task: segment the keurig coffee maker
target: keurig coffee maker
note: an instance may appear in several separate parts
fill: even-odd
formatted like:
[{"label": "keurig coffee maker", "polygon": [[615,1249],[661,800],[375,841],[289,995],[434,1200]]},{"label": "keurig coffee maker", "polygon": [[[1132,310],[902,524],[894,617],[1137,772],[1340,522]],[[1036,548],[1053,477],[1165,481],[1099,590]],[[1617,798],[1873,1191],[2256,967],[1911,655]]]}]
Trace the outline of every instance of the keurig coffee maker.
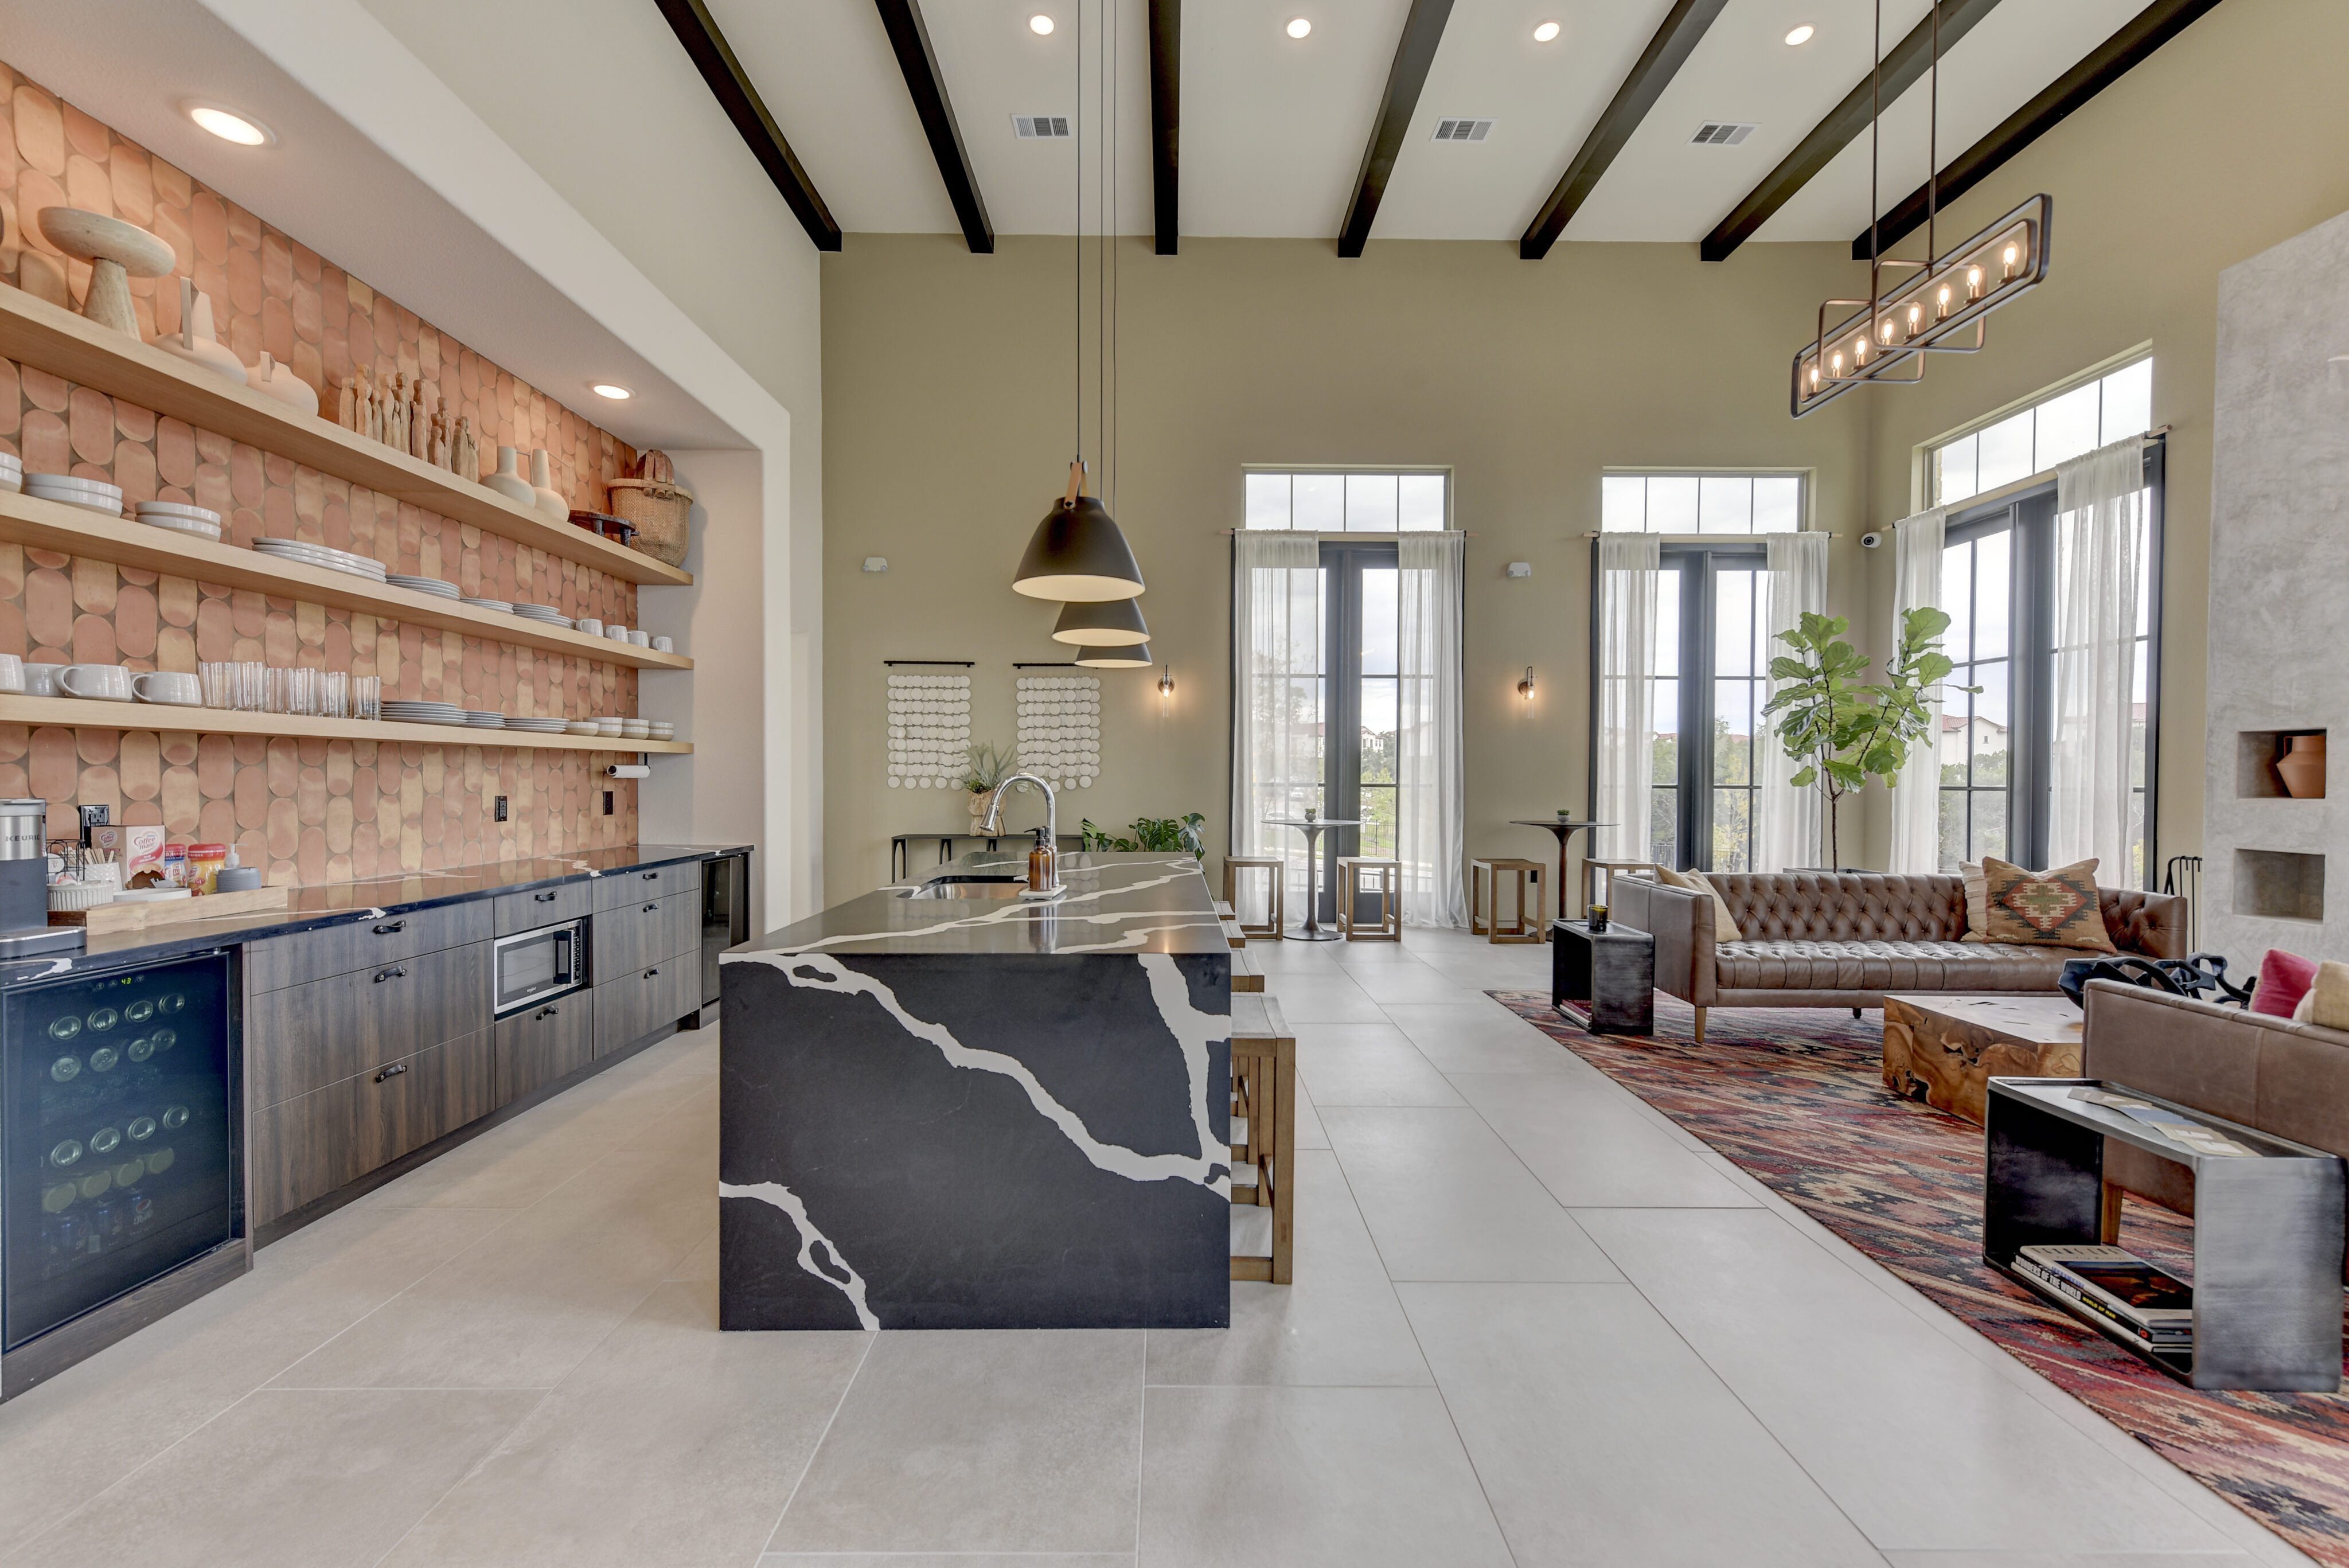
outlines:
[{"label": "keurig coffee maker", "polygon": [[48,925],[47,860],[46,843],[47,801],[38,798],[0,799],[0,961],[82,946],[86,935],[79,927]]}]

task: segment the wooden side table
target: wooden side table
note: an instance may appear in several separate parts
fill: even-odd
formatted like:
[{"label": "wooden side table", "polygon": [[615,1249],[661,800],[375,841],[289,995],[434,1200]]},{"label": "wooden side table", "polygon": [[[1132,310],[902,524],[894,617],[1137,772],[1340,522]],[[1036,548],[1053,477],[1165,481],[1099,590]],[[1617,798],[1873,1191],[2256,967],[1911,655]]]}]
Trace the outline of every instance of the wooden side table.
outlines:
[{"label": "wooden side table", "polygon": [[1557,919],[1551,923],[1553,952],[1553,1005],[1562,1010],[1568,1001],[1588,1001],[1592,1005],[1588,1027],[1591,1033],[1649,1036],[1654,1033],[1654,941],[1651,933],[1611,922],[1604,931],[1593,932],[1588,921]]},{"label": "wooden side table", "polygon": [[[1542,888],[1546,867],[1539,862],[1516,857],[1479,857],[1470,860],[1470,935],[1485,935],[1492,943],[1538,943],[1546,940]],[[1500,919],[1500,891],[1505,876],[1514,879],[1515,914],[1506,925]]]}]

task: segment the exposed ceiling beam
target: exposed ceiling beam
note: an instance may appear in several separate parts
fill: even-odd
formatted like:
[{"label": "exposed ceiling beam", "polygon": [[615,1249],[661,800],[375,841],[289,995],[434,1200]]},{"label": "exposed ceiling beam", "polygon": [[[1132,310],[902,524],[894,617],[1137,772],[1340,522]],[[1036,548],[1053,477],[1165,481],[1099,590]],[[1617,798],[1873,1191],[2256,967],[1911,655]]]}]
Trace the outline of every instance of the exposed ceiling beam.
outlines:
[{"label": "exposed ceiling beam", "polygon": [[995,247],[993,232],[951,109],[936,58],[916,0],[876,0],[876,5],[970,251],[976,254],[992,254]]},{"label": "exposed ceiling beam", "polygon": [[1178,173],[1181,29],[1181,0],[1149,0],[1148,16],[1150,57],[1155,254],[1162,255],[1177,254],[1179,228]]},{"label": "exposed ceiling beam", "polygon": [[1521,259],[1539,260],[1547,254],[1723,9],[1727,0],[1677,0],[1519,242]]},{"label": "exposed ceiling beam", "polygon": [[[1868,127],[1873,117],[1875,98],[1872,80],[1866,77],[1702,243],[1702,258],[1713,263],[1725,259]],[[1882,57],[1881,103],[1888,109],[1930,69],[1933,49],[1933,16],[1930,13]],[[1943,56],[1997,4],[1997,0],[1940,0],[1940,46]]]},{"label": "exposed ceiling beam", "polygon": [[[2156,0],[2019,110],[1940,171],[1938,182],[1938,202],[1946,207],[2218,5],[2220,0]],[[1928,188],[1921,185],[1879,219],[1878,246],[1885,249],[1927,223]],[[1869,231],[1864,230],[1853,240],[1853,258],[1866,261],[1871,254]]]},{"label": "exposed ceiling beam", "polygon": [[702,0],[657,0],[659,8],[726,114],[820,251],[837,252],[842,249],[842,232],[784,138]]},{"label": "exposed ceiling beam", "polygon": [[1357,184],[1339,240],[1339,255],[1349,258],[1361,257],[1448,19],[1454,0],[1413,0],[1363,160]]}]

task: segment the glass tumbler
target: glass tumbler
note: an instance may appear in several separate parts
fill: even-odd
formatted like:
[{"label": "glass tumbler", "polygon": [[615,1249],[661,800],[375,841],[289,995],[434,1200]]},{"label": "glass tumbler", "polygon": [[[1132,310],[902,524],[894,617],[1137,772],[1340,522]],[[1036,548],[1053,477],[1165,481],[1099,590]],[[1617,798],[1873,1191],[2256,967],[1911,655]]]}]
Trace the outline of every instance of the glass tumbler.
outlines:
[{"label": "glass tumbler", "polygon": [[324,717],[341,719],[350,717],[349,698],[350,677],[345,672],[319,672],[319,696],[317,711]]},{"label": "glass tumbler", "polygon": [[381,678],[377,676],[353,678],[351,681],[351,696],[354,717],[368,721],[380,720],[380,701]]},{"label": "glass tumbler", "polygon": [[295,668],[283,670],[285,704],[284,711],[291,715],[314,716],[318,712],[318,670],[311,668]]},{"label": "glass tumbler", "polygon": [[267,711],[267,668],[262,660],[241,660],[234,664],[235,700],[233,705],[236,711],[253,712]]},{"label": "glass tumbler", "polygon": [[201,663],[199,673],[204,706],[217,710],[228,710],[235,706],[235,665],[224,661]]}]

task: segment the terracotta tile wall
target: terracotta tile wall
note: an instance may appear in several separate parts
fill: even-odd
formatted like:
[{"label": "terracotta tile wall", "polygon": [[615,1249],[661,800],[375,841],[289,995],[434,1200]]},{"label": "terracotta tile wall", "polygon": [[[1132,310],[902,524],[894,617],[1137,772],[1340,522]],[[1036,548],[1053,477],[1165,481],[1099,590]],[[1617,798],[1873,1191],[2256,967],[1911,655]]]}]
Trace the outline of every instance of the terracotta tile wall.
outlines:
[{"label": "terracotta tile wall", "polygon": [[[50,801],[52,833],[71,832],[74,804],[107,804],[118,821],[166,824],[175,839],[233,843],[274,882],[306,883],[635,842],[636,787],[599,774],[614,755],[468,745],[429,746],[0,724],[0,795],[38,794]],[[0,64],[0,281],[61,304],[80,299],[89,269],[57,254],[37,231],[38,210],[58,203],[109,213],[155,232],[176,250],[181,273],[212,296],[219,335],[250,364],[265,349],[316,387],[331,417],[341,379],[356,366],[429,382],[453,413],[471,415],[487,465],[500,444],[550,450],[556,484],[579,505],[605,507],[605,484],[635,459],[627,446],[191,177]],[[199,661],[253,659],[383,677],[386,697],[436,698],[516,714],[636,713],[632,670],[84,559],[0,545],[0,649],[36,660],[120,662],[137,669],[193,670]],[[66,472],[119,483],[129,500],[189,500],[223,513],[235,543],[268,536],[307,539],[375,556],[394,571],[451,578],[470,596],[551,603],[567,614],[636,624],[634,587],[5,359],[0,359],[0,448],[21,456],[28,472]],[[179,327],[178,282],[173,278],[133,281],[143,330]],[[510,820],[492,821],[492,796],[509,796]]]}]

